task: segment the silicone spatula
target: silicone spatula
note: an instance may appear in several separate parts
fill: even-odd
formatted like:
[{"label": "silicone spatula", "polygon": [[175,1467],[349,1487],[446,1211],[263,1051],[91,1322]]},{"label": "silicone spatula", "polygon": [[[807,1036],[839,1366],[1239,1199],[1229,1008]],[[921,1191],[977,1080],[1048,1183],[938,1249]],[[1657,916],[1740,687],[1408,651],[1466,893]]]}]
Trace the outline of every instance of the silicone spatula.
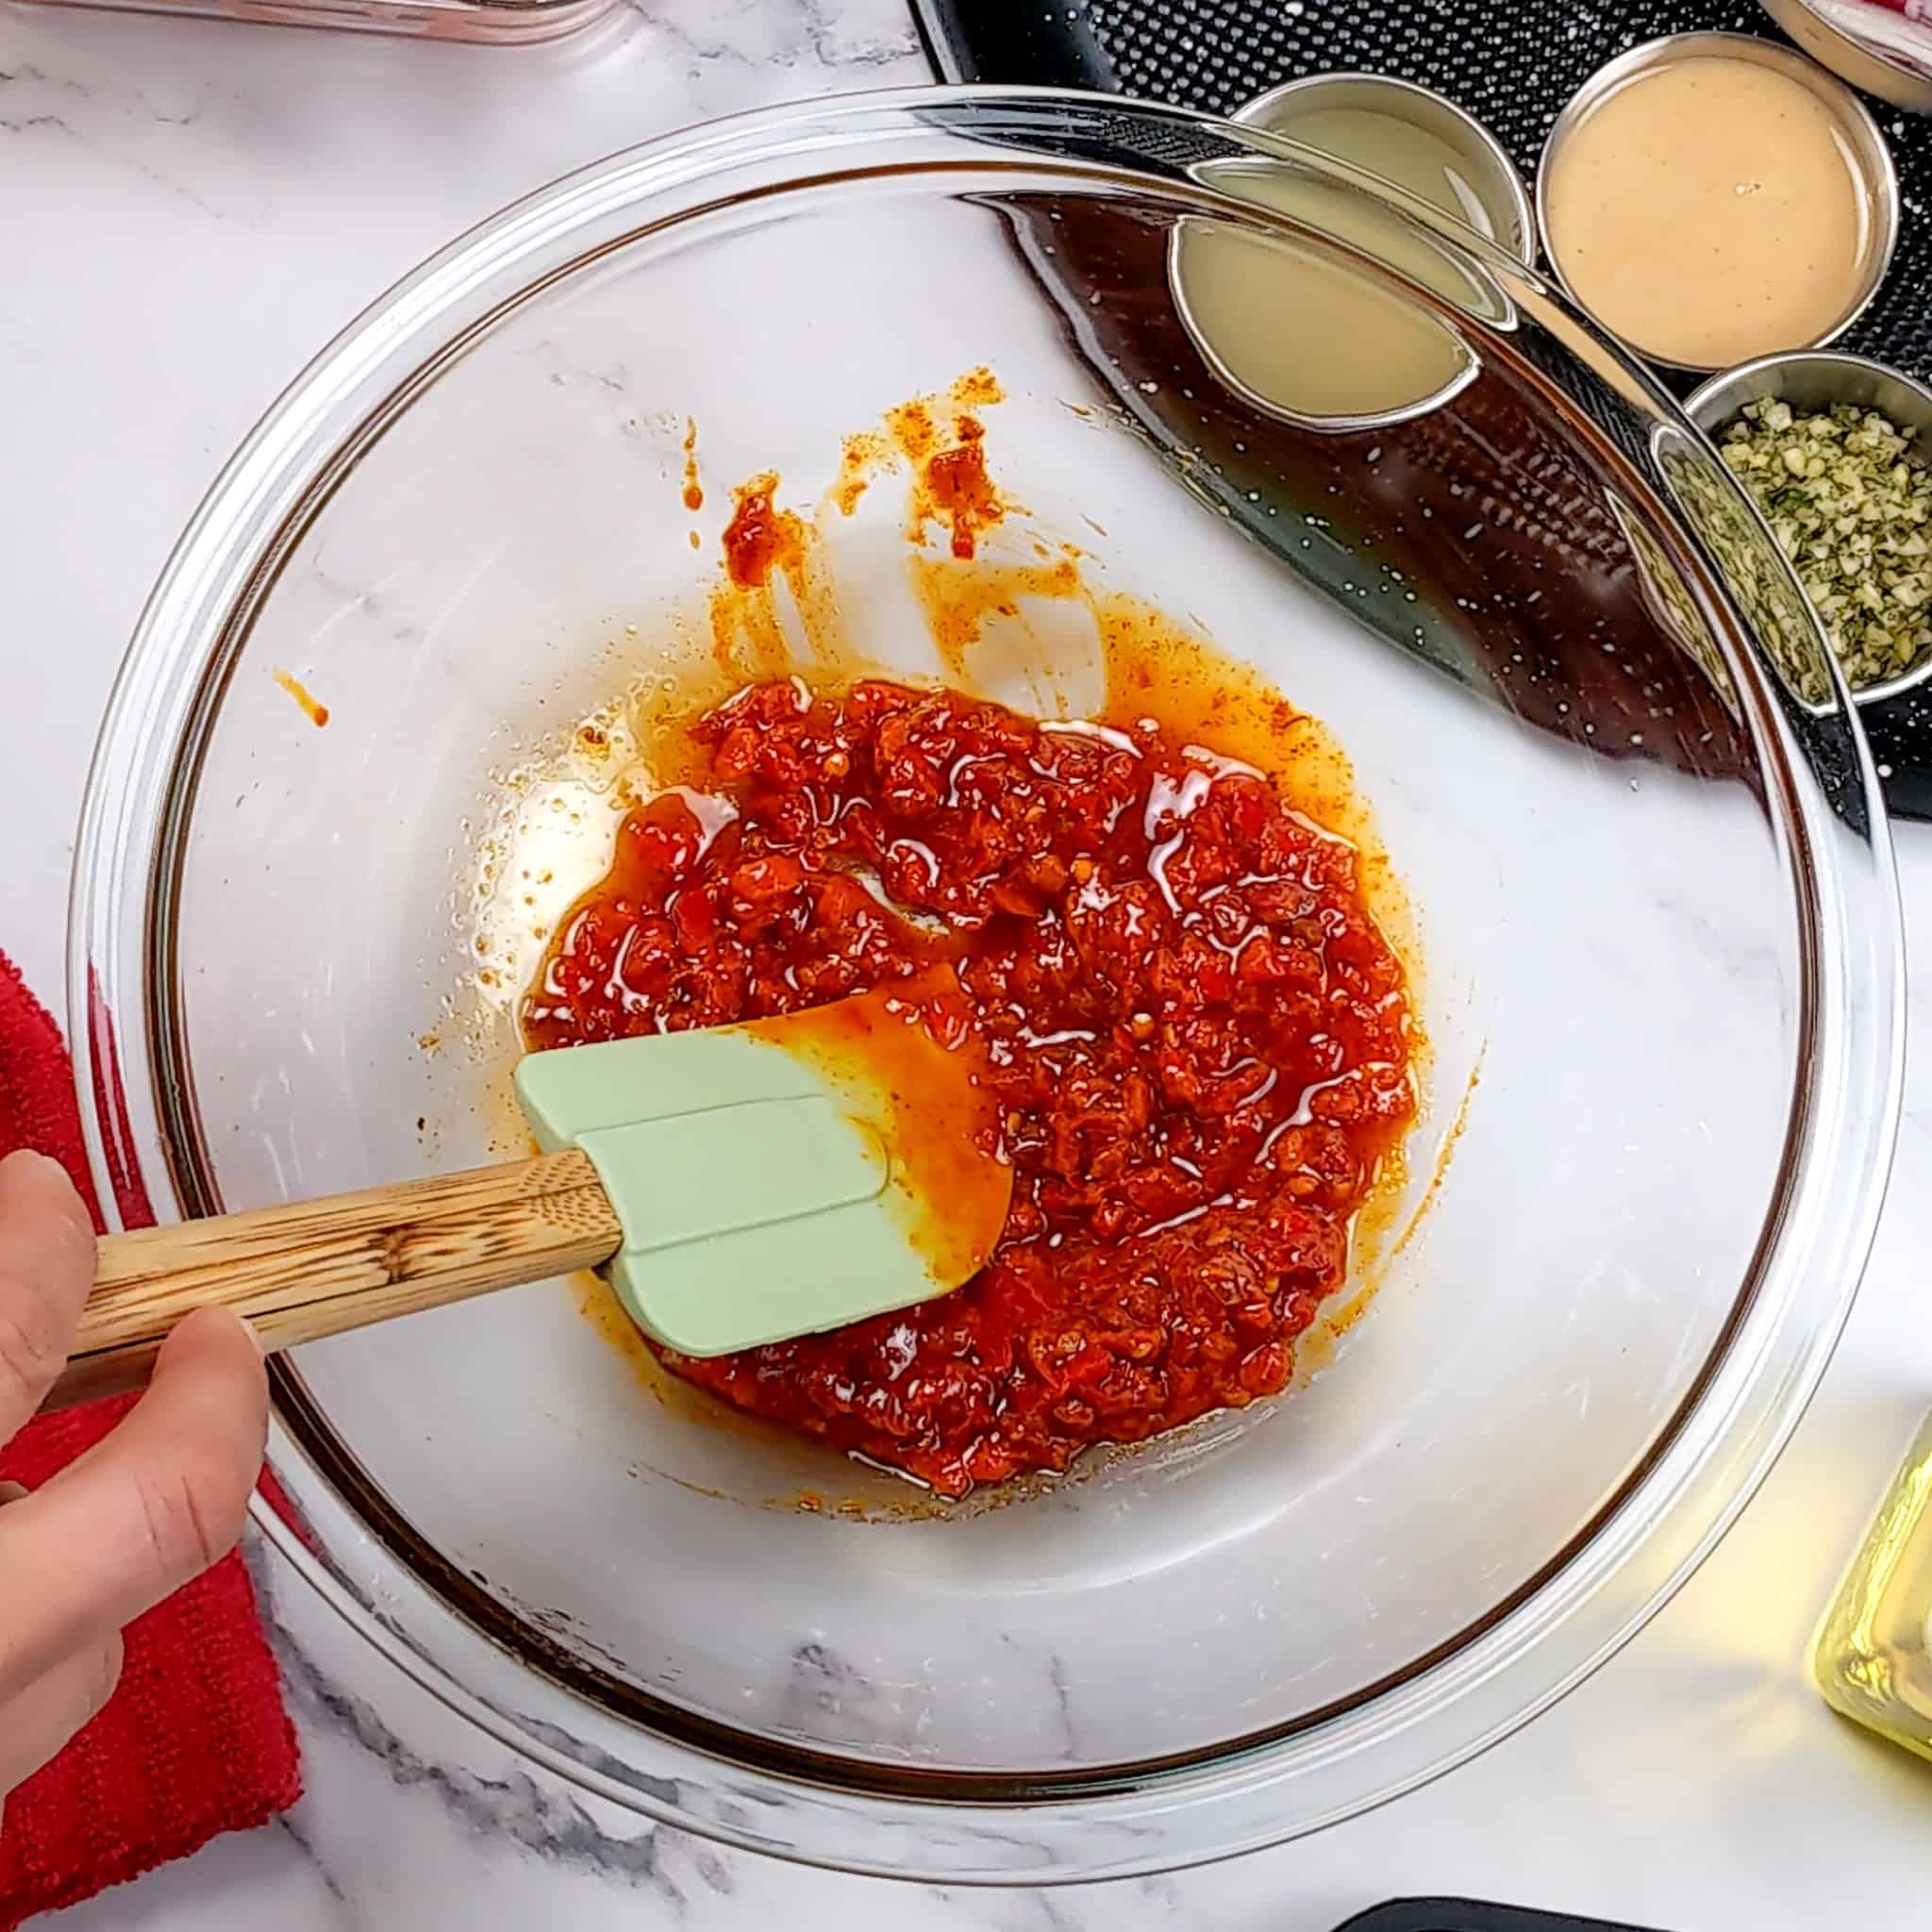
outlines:
[{"label": "silicone spatula", "polygon": [[530,1159],[325,1199],[106,1237],[77,1342],[50,1407],[140,1384],[170,1328],[195,1307],[220,1302],[247,1316],[270,1351],[577,1268],[602,1268],[630,1315],[652,1339],[690,1356],[711,1356],[837,1326],[922,1301],[963,1284],[987,1261],[1007,1217],[1012,1173],[994,1152],[992,1100],[978,1076],[984,1061],[968,1043],[943,1044],[905,992],[883,991],[774,1020],[532,1053],[516,1069],[516,1092],[543,1152]]}]

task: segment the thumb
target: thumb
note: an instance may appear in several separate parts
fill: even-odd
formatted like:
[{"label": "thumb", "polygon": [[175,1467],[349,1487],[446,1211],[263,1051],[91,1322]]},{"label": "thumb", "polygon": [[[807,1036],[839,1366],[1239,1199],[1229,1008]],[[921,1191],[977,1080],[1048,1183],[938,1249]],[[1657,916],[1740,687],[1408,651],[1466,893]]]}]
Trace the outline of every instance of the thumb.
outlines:
[{"label": "thumb", "polygon": [[33,1578],[33,1589],[8,1607],[8,1627],[0,1630],[0,1698],[17,1690],[57,1657],[118,1630],[225,1554],[239,1537],[262,1457],[268,1416],[263,1357],[245,1324],[227,1310],[208,1308],[186,1318],[162,1347],[150,1390],[110,1434],[29,1495],[0,1509],[0,1575]]}]

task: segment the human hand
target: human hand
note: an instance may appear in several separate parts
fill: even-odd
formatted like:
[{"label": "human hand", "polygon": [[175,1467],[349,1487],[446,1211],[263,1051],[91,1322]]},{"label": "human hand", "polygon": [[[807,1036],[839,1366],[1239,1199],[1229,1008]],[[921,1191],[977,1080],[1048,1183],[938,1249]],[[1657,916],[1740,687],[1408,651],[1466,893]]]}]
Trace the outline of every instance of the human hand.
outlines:
[{"label": "human hand", "polygon": [[[184,1321],[160,1352],[150,1390],[110,1434],[32,1492],[0,1484],[0,1799],[56,1753],[106,1702],[120,1674],[123,1626],[219,1559],[236,1542],[261,1460],[266,1430],[266,1380],[261,1355],[245,1326],[234,1314],[210,1307]],[[95,1269],[95,1238],[84,1205],[58,1162],[21,1151],[0,1161],[0,1444],[31,1419],[64,1363]]]}]

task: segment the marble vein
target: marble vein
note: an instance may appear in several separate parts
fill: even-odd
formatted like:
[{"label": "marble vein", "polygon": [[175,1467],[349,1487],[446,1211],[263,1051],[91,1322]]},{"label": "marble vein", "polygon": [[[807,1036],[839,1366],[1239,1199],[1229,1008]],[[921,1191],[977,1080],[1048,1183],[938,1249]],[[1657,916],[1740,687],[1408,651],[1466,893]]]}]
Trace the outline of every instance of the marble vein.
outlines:
[{"label": "marble vein", "polygon": [[[633,1837],[616,1836],[600,1828],[575,1797],[521,1768],[495,1778],[429,1759],[412,1749],[369,1703],[331,1681],[310,1659],[284,1624],[278,1624],[276,1648],[291,1709],[301,1724],[325,1726],[350,1739],[359,1750],[379,1763],[391,1783],[400,1789],[422,1788],[432,1793],[454,1824],[468,1836],[493,1843],[508,1842],[561,1870],[589,1874],[650,1894],[678,1912],[689,1904],[688,1893],[664,1864],[661,1828],[647,1825]],[[731,1890],[730,1874],[717,1855],[707,1850],[688,1862],[702,1883],[722,1893]]]}]

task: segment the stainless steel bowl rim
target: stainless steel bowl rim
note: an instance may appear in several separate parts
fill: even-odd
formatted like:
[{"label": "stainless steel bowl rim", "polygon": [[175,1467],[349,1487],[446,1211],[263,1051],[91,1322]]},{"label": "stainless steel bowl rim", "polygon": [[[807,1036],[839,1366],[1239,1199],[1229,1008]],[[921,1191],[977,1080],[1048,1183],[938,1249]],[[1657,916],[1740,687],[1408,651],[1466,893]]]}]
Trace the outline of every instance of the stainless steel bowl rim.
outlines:
[{"label": "stainless steel bowl rim", "polygon": [[1761,7],[1802,49],[1851,85],[1913,113],[1932,115],[1932,75],[1909,66],[1887,49],[1837,25],[1807,0],[1758,0]]},{"label": "stainless steel bowl rim", "polygon": [[[1496,167],[1498,177],[1507,190],[1519,230],[1519,244],[1515,250],[1526,263],[1535,263],[1539,250],[1539,212],[1524,178],[1500,140],[1484,122],[1447,94],[1417,82],[1357,69],[1307,75],[1280,84],[1245,102],[1227,118],[1241,125],[1257,126],[1295,139],[1291,132],[1270,125],[1272,111],[1284,100],[1342,85],[1363,85],[1428,101],[1465,126]],[[1507,247],[1506,239],[1498,236],[1496,244]]]}]

